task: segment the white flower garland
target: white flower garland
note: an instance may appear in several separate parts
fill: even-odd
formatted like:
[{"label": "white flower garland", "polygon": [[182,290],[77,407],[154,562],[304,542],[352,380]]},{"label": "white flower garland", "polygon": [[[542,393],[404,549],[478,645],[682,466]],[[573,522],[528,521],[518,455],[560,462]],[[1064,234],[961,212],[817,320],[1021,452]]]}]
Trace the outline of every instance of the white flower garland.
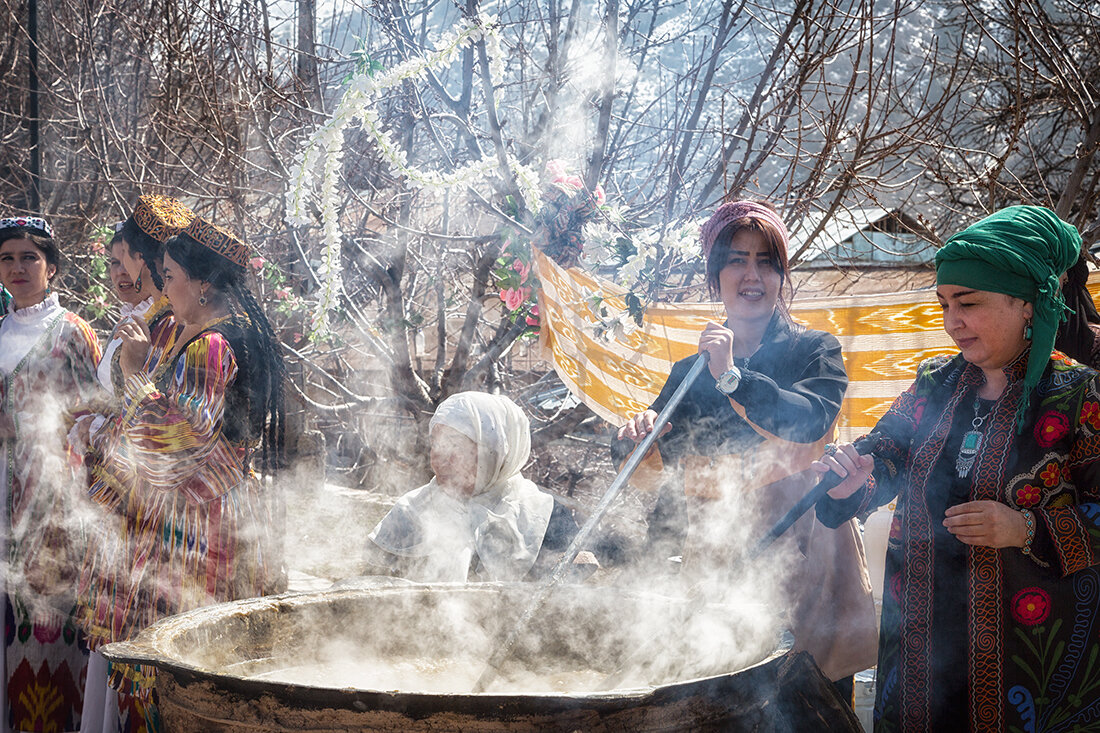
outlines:
[{"label": "white flower garland", "polygon": [[[681,261],[691,261],[700,258],[698,243],[700,222],[692,221],[684,224],[678,228],[667,230],[660,236],[657,227],[631,231],[629,237],[636,250],[616,271],[615,283],[629,290],[634,290],[639,284],[642,274],[653,267],[652,260],[656,259],[661,249]],[[622,234],[621,228],[609,225],[608,221],[622,221],[622,214],[612,209],[606,219],[599,219],[586,225],[584,229],[585,241],[585,252],[582,256],[583,261],[590,266],[606,266],[616,264],[615,249],[617,240]]]},{"label": "white flower garland", "polygon": [[[354,75],[331,118],[316,130],[296,157],[286,195],[287,220],[290,226],[311,225],[309,202],[317,190],[316,168],[323,159],[320,187],[320,208],[323,232],[323,250],[319,269],[320,289],[312,320],[311,332],[315,336],[328,332],[328,312],[337,305],[340,288],[341,231],[339,227],[337,185],[345,129],[356,120],[360,120],[363,128],[373,139],[383,159],[402,176],[421,189],[438,189],[473,184],[493,173],[496,167],[496,156],[488,155],[447,173],[408,166],[404,152],[386,129],[382,127],[375,105],[382,92],[405,81],[421,79],[430,71],[451,65],[465,46],[484,39],[488,57],[491,81],[495,87],[502,82],[504,71],[503,54],[495,17],[482,13],[475,19],[463,19],[454,31],[444,34],[433,53],[406,61],[373,78],[367,70]],[[528,208],[536,213],[541,206],[539,177],[535,171],[508,154],[507,162]]]}]

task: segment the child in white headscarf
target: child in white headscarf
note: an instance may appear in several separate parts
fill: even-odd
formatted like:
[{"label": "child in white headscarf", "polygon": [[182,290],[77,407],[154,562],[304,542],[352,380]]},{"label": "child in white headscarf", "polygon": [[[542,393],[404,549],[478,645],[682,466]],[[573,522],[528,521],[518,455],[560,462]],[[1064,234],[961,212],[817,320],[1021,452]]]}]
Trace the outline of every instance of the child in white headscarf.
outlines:
[{"label": "child in white headscarf", "polygon": [[435,477],[427,484],[403,496],[368,536],[367,563],[419,582],[466,582],[472,565],[479,580],[520,580],[530,571],[539,554],[554,508],[554,498],[519,473],[530,456],[530,431],[528,419],[513,401],[504,396],[473,392],[455,394],[440,404],[430,423],[431,462]]}]

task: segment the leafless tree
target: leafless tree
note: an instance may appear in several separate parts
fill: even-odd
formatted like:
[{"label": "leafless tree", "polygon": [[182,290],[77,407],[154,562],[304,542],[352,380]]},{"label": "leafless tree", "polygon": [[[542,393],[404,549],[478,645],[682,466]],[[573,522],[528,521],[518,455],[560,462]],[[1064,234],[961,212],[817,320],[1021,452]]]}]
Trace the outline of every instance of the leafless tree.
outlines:
[{"label": "leafless tree", "polygon": [[[349,463],[370,463],[377,455],[422,463],[424,421],[441,398],[465,388],[518,390],[535,379],[508,366],[527,325],[501,308],[494,277],[503,241],[527,238],[535,224],[506,158],[540,169],[549,159],[565,159],[591,190],[598,182],[626,215],[622,228],[671,228],[700,216],[728,195],[774,200],[790,220],[870,202],[912,210],[933,230],[947,231],[1002,203],[1044,201],[1097,238],[1100,119],[1097,91],[1098,16],[1092,6],[1068,0],[903,5],[839,0],[728,0],[709,4],[672,0],[506,0],[494,6],[505,53],[504,83],[494,85],[484,42],[465,47],[454,64],[390,90],[378,102],[378,113],[412,164],[443,172],[487,155],[500,163],[488,180],[444,192],[424,190],[384,162],[367,128],[350,129],[345,139],[339,204],[344,288],[332,341],[310,341],[304,300],[317,288],[320,226],[288,227],[284,196],[294,157],[346,88],[349,75],[384,70],[429,52],[438,36],[482,10],[479,0],[453,4],[408,0],[272,3],[267,0],[106,0],[0,0],[0,202],[9,210],[27,210],[33,145],[42,153],[41,210],[57,222],[77,266],[69,285],[78,292],[91,283],[92,247],[83,246],[97,226],[122,217],[140,192],[181,194],[201,212],[242,232],[270,264],[257,268],[257,286],[268,299],[296,373],[294,388],[305,417],[348,445]],[[38,2],[39,27],[40,140],[29,137],[27,2]],[[662,284],[675,258],[662,252],[652,282]]]}]

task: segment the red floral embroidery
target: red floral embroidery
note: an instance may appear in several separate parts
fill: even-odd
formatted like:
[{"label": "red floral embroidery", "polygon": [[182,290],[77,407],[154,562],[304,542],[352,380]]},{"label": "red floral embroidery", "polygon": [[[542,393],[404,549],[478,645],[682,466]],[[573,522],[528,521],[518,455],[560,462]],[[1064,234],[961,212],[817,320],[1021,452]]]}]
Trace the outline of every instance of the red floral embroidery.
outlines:
[{"label": "red floral embroidery", "polygon": [[1033,626],[1041,623],[1047,619],[1050,613],[1050,596],[1048,592],[1038,587],[1030,587],[1021,590],[1014,595],[1012,602],[1012,614],[1016,621],[1024,625]]},{"label": "red floral embroidery", "polygon": [[1083,403],[1081,413],[1081,420],[1088,423],[1093,429],[1100,430],[1100,403],[1092,401],[1087,401]]},{"label": "red floral embroidery", "polygon": [[912,411],[912,417],[914,425],[919,425],[927,402],[927,399],[920,399],[913,404]]},{"label": "red floral embroidery", "polygon": [[1018,506],[1027,507],[1031,507],[1038,503],[1041,493],[1039,488],[1030,484],[1026,484],[1021,488],[1017,490],[1015,499]]},{"label": "red floral embroidery", "polygon": [[1053,462],[1048,464],[1040,474],[1040,477],[1046,487],[1054,487],[1060,482],[1061,476],[1061,466]]},{"label": "red floral embroidery", "polygon": [[1065,436],[1069,431],[1069,422],[1064,414],[1053,411],[1049,411],[1039,418],[1034,431],[1035,439],[1041,447],[1049,447]]}]

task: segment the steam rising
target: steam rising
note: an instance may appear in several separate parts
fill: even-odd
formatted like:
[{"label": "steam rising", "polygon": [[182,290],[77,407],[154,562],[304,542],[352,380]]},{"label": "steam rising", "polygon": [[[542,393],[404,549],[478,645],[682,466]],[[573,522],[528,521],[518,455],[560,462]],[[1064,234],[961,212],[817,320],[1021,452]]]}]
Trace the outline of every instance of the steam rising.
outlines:
[{"label": "steam rising", "polygon": [[[611,680],[620,688],[657,685],[736,671],[758,661],[777,648],[784,621],[783,565],[798,561],[794,542],[780,542],[766,558],[750,565],[741,555],[763,532],[765,517],[746,514],[756,510],[738,497],[739,486],[727,486],[728,500],[711,502],[698,521],[707,527],[697,535],[711,539],[722,551],[711,558],[688,557],[682,572],[669,572],[676,564],[657,561],[606,569],[583,585],[562,584],[550,597],[487,692],[559,693],[600,691]],[[365,578],[337,582],[334,599],[357,587],[385,593],[385,603],[342,612],[337,601],[331,611],[337,617],[323,622],[325,633],[314,637],[304,622],[290,620],[283,650],[225,671],[256,679],[327,687],[457,694],[469,693],[492,653],[514,626],[535,588],[494,584],[423,586],[393,579]],[[311,555],[290,554],[290,562],[322,562],[327,569],[349,566],[347,552],[361,558],[366,534],[392,501],[380,495],[326,487],[311,490],[291,497],[291,515],[344,518],[325,528],[333,558],[321,558],[318,546],[302,548]],[[215,650],[195,663],[223,665]],[[339,537],[348,524],[359,524],[359,532]],[[348,522],[349,513],[363,520]]]},{"label": "steam rising", "polygon": [[[695,538],[706,552],[688,556],[682,573],[671,574],[663,561],[610,569],[583,586],[566,585],[557,590],[525,633],[490,692],[597,692],[613,677],[620,688],[657,685],[735,671],[760,660],[775,648],[783,622],[779,566],[797,561],[791,542],[757,564],[747,564],[740,555],[767,526],[755,502],[744,501],[741,485],[728,485],[722,501],[709,502],[697,516]],[[467,693],[484,668],[484,663],[518,619],[533,591],[529,587],[482,584],[473,586],[398,586],[384,590],[385,602],[356,605],[338,599],[356,591],[333,590],[334,603],[303,622],[290,605],[279,609],[291,626],[244,653],[229,635],[213,639],[199,650],[182,646],[180,652],[192,662],[253,678],[330,686],[429,692]],[[352,576],[363,572],[362,548],[367,533],[393,501],[389,496],[326,486],[315,462],[296,465],[278,482],[290,500],[287,562],[297,575]],[[126,568],[126,544],[117,542],[118,517],[85,500],[69,502],[67,533],[95,545],[103,558]],[[21,419],[41,436],[62,436],[62,406],[50,396],[48,409]],[[47,470],[53,475],[67,475],[66,460],[60,441],[41,439],[33,449],[47,454]],[[4,567],[10,592],[25,589],[25,568]],[[70,497],[79,496],[80,482],[73,480]],[[26,534],[28,527],[20,524],[14,533]]]}]

